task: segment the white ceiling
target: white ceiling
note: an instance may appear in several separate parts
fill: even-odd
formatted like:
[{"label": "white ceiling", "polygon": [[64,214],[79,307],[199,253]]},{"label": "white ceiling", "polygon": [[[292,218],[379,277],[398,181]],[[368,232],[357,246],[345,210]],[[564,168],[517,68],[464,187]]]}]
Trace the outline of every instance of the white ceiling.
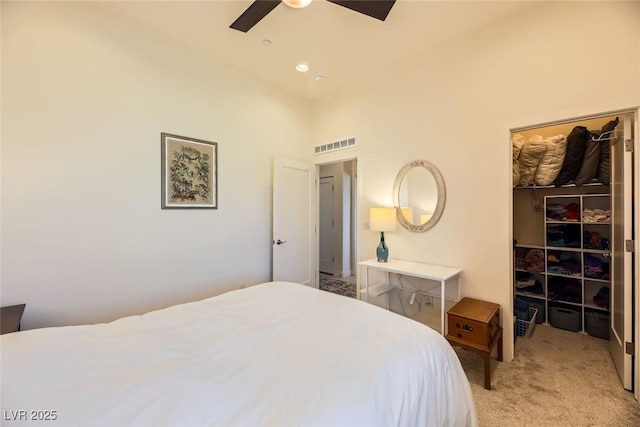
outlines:
[{"label": "white ceiling", "polygon": [[[99,7],[154,31],[161,33],[189,47],[212,57],[237,69],[251,74],[306,99],[315,99],[338,91],[366,75],[375,75],[396,64],[403,63],[418,55],[426,55],[429,49],[451,38],[462,37],[468,32],[531,6],[531,2],[513,1],[456,1],[398,0],[384,22],[322,0],[315,0],[306,8],[297,10],[281,4],[245,34],[228,27],[254,0],[204,0],[200,1],[115,1],[99,3]],[[297,61],[306,61],[310,66],[310,71],[303,74],[294,70]],[[313,76],[319,74],[326,77],[320,82],[315,82]],[[262,42],[265,38],[272,42],[270,47],[263,47]]]}]

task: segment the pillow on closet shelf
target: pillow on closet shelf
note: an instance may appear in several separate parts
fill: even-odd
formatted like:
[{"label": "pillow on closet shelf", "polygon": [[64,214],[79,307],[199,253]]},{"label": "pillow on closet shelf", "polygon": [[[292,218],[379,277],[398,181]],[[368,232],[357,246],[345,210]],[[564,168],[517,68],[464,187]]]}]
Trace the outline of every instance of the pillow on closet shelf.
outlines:
[{"label": "pillow on closet shelf", "polygon": [[564,160],[560,171],[553,183],[556,187],[566,184],[573,180],[579,171],[582,164],[586,148],[587,141],[590,139],[591,135],[588,129],[583,126],[575,126],[567,137],[567,148]]},{"label": "pillow on closet shelf", "polygon": [[[600,142],[600,163],[598,169],[597,180],[606,185],[609,185],[610,181],[610,173],[611,169],[610,156],[610,138],[611,134],[608,133],[603,136]],[[601,131],[601,135],[605,132],[612,132],[619,123],[619,119],[617,116],[616,119],[611,121],[604,125]]]},{"label": "pillow on closet shelf", "polygon": [[525,187],[531,185],[534,181],[536,170],[541,159],[547,150],[546,143],[542,136],[534,135],[526,141],[523,147],[518,160],[520,173],[520,185]]},{"label": "pillow on closet shelf", "polygon": [[546,138],[545,139],[547,149],[540,161],[536,171],[534,180],[537,185],[547,186],[552,184],[560,172],[565,157],[567,145],[567,139],[565,135],[558,135]]},{"label": "pillow on closet shelf", "polygon": [[597,176],[600,162],[601,143],[598,139],[598,135],[596,134],[590,133],[590,137],[587,142],[582,164],[574,179],[575,186],[581,186],[589,182]]},{"label": "pillow on closet shelf", "polygon": [[512,149],[513,161],[512,161],[513,187],[519,185],[520,181],[520,172],[518,160],[525,142],[525,137],[520,134],[512,134]]},{"label": "pillow on closet shelf", "polygon": [[602,184],[609,185],[610,181],[610,172],[611,168],[610,153],[610,140],[601,140],[600,143],[600,160],[598,168],[597,176],[597,180],[601,182]]}]

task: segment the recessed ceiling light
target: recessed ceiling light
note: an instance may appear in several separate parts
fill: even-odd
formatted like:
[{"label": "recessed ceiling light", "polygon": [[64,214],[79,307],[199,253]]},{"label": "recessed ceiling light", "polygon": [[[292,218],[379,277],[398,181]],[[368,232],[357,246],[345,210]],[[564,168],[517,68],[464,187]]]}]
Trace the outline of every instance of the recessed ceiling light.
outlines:
[{"label": "recessed ceiling light", "polygon": [[296,65],[296,70],[300,72],[305,72],[309,71],[309,65],[305,63],[301,62]]},{"label": "recessed ceiling light", "polygon": [[322,81],[325,77],[324,75],[318,74],[313,77],[314,82],[315,81],[318,82]]},{"label": "recessed ceiling light", "polygon": [[267,39],[263,39],[261,42],[261,44],[263,47],[267,47],[271,46],[272,43],[271,40]]}]

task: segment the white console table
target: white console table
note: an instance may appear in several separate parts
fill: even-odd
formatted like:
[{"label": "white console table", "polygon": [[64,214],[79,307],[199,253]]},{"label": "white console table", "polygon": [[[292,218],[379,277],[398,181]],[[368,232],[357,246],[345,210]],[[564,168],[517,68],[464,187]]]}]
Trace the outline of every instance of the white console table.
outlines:
[{"label": "white console table", "polygon": [[[397,287],[391,283],[390,273],[437,281],[441,282],[439,295],[433,295],[441,299],[441,310],[440,314],[441,326],[441,334],[445,336],[445,307],[446,293],[445,293],[447,281],[454,279],[458,279],[462,272],[459,268],[435,265],[394,259],[389,259],[388,262],[378,262],[376,258],[357,263],[364,268],[364,289],[360,290],[364,293],[366,302],[369,302],[369,295],[377,297],[385,294]],[[387,273],[386,282],[370,286],[370,269]],[[461,299],[461,290],[458,282],[456,296],[451,300],[458,301]],[[414,291],[418,293],[427,293],[429,292]]]}]

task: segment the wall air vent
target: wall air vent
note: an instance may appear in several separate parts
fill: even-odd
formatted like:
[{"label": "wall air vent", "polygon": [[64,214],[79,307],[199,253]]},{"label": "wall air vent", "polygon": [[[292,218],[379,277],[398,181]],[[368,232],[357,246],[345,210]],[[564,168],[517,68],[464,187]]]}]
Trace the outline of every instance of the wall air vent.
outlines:
[{"label": "wall air vent", "polygon": [[339,141],[331,142],[326,144],[318,145],[314,147],[314,154],[321,154],[332,151],[353,147],[356,145],[356,137],[351,137]]}]

